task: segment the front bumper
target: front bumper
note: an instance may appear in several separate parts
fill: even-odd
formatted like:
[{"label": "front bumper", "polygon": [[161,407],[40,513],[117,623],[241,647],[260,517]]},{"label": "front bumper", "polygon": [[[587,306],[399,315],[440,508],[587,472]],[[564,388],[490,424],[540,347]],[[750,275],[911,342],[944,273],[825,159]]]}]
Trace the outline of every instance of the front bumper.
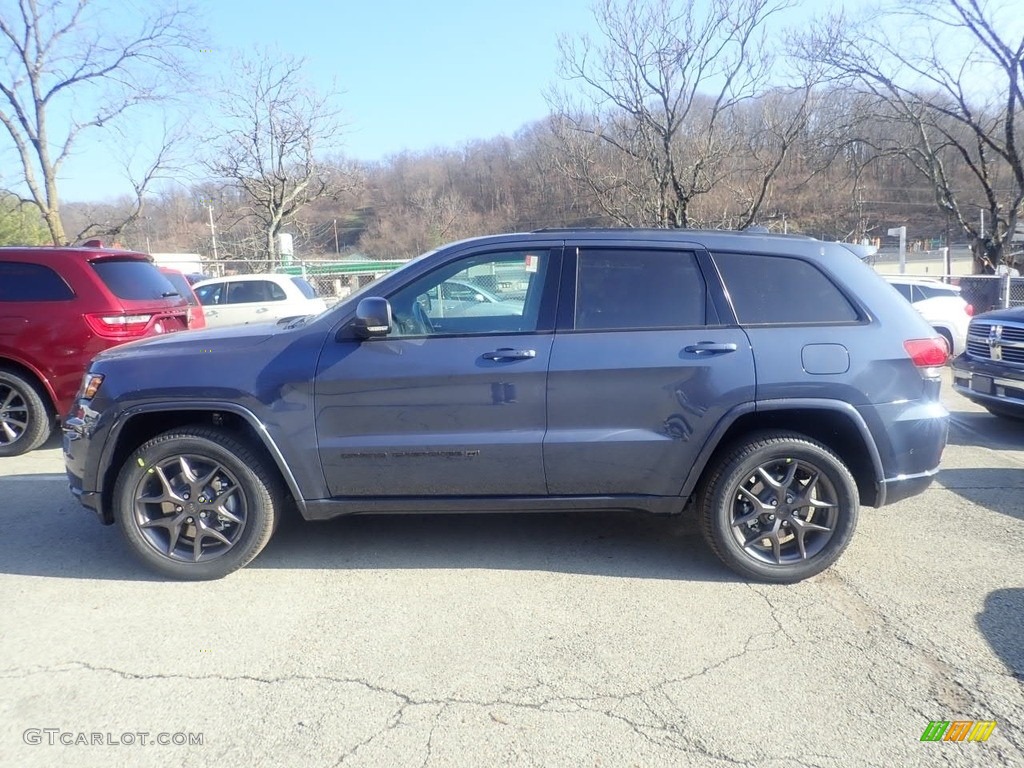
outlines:
[{"label": "front bumper", "polygon": [[93,437],[93,427],[95,419],[84,414],[79,408],[75,414],[65,419],[62,425],[62,445],[65,468],[71,494],[84,506],[96,513],[100,521],[107,525],[114,522],[103,514],[101,494],[95,490],[95,482],[90,482],[88,478],[96,478],[96,468],[90,464],[90,454],[89,447]]},{"label": "front bumper", "polygon": [[986,407],[992,406],[998,409],[1018,411],[1024,416],[1024,370],[1006,364],[975,360],[965,354],[955,359],[952,364],[953,386],[956,391],[974,402]]}]

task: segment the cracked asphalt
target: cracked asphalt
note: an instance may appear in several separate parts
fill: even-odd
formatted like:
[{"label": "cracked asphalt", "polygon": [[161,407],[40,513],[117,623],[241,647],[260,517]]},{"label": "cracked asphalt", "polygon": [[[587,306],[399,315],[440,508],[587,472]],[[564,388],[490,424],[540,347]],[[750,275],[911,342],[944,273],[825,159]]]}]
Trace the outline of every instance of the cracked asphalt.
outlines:
[{"label": "cracked asphalt", "polygon": [[[253,565],[220,582],[189,584],[154,579],[131,557],[115,529],[102,527],[67,494],[58,444],[0,464],[0,766],[312,766],[747,766],[759,768],[877,766],[1024,766],[1024,427],[991,417],[947,388],[945,398],[955,421],[939,480],[923,495],[880,510],[865,509],[853,544],[833,569],[797,586],[746,584],[719,565],[686,521],[613,514],[367,517],[285,527]],[[985,743],[922,743],[919,738],[930,720],[996,720],[997,728]],[[153,744],[159,734],[203,743]]]}]

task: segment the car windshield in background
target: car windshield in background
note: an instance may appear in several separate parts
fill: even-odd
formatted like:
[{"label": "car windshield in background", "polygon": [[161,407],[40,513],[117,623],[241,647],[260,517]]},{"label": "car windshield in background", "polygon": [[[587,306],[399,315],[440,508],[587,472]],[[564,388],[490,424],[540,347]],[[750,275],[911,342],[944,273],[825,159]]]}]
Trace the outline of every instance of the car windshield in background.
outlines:
[{"label": "car windshield in background", "polygon": [[947,298],[953,296],[959,296],[960,292],[959,288],[952,286],[931,286],[917,285],[916,288],[920,295],[916,300],[936,298]]},{"label": "car windshield in background", "polygon": [[136,259],[125,260],[109,259],[102,259],[92,262],[92,266],[109,289],[119,298],[127,300],[152,300],[179,296],[179,292],[156,267],[147,261]]},{"label": "car windshield in background", "polygon": [[162,273],[165,278],[169,281],[177,292],[186,299],[189,304],[194,306],[199,304],[192,290],[190,285],[184,275],[173,273]]},{"label": "car windshield in background", "polygon": [[303,278],[299,277],[292,277],[291,280],[299,289],[305,298],[312,299],[317,297],[317,293],[311,284]]}]

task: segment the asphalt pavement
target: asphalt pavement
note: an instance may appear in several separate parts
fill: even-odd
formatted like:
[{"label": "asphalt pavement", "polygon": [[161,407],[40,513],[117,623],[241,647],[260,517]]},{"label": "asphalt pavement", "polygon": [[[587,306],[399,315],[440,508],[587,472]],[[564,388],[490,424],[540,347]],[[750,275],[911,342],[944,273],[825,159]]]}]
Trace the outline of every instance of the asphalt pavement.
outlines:
[{"label": "asphalt pavement", "polygon": [[[358,517],[282,529],[255,563],[224,580],[197,584],[169,582],[152,576],[131,556],[115,528],[104,527],[68,496],[58,444],[0,464],[0,766],[238,766],[579,766],[846,767],[861,766],[1024,766],[1024,426],[991,417],[949,389],[943,395],[955,418],[939,479],[925,494],[882,509],[864,509],[854,542],[834,568],[806,582],[786,587],[746,583],[719,564],[686,521],[620,514]],[[930,721],[996,721],[987,742],[920,741]]]}]

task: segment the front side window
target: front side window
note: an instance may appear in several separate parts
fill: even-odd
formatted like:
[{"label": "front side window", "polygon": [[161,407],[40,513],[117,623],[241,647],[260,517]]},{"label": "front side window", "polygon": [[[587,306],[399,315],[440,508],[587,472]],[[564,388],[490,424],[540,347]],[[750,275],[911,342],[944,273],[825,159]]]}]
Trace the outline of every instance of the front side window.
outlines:
[{"label": "front side window", "polygon": [[579,251],[575,319],[576,330],[650,329],[700,326],[705,324],[705,283],[693,253],[667,250],[599,249],[583,249]]},{"label": "front side window", "polygon": [[48,266],[21,262],[0,262],[0,301],[11,302],[63,301],[74,298],[74,293],[61,276]]},{"label": "front side window", "polygon": [[537,331],[541,304],[550,257],[547,248],[536,251],[506,251],[467,257],[440,268],[418,279],[389,296],[394,318],[393,336],[506,333]]},{"label": "front side window", "polygon": [[225,283],[219,282],[196,287],[195,290],[196,295],[202,305],[218,305],[224,303],[225,289]]},{"label": "front side window", "polygon": [[714,258],[729,294],[740,324],[767,325],[841,323],[855,322],[859,320],[858,312],[846,297],[818,267],[802,259],[778,256],[734,253],[715,253]]}]

